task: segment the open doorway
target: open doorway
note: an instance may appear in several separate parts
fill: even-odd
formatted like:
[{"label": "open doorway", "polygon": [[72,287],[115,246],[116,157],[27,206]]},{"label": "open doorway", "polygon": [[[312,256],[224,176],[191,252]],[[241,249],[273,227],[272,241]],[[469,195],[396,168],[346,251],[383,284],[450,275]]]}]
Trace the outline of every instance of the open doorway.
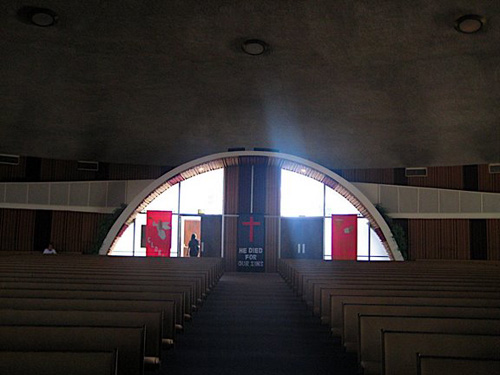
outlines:
[{"label": "open doorway", "polygon": [[[189,257],[189,247],[188,245],[191,238],[192,234],[196,234],[197,239],[201,242],[202,241],[201,234],[201,216],[181,216],[181,244],[180,248],[182,249],[180,256],[185,257]],[[198,256],[202,255],[200,251]]]}]

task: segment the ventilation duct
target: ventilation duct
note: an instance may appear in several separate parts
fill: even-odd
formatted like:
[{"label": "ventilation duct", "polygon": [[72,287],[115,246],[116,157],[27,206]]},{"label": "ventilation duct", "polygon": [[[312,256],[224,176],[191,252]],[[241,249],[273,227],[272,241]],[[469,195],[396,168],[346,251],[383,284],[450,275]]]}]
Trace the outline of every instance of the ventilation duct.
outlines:
[{"label": "ventilation duct", "polygon": [[0,164],[9,165],[19,165],[20,156],[16,155],[14,155],[0,154]]},{"label": "ventilation duct", "polygon": [[99,169],[99,163],[94,161],[78,161],[77,168],[78,170],[85,171],[98,171]]},{"label": "ventilation duct", "polygon": [[422,168],[418,167],[420,168],[406,168],[405,171],[405,176],[408,177],[427,177],[427,168]]}]

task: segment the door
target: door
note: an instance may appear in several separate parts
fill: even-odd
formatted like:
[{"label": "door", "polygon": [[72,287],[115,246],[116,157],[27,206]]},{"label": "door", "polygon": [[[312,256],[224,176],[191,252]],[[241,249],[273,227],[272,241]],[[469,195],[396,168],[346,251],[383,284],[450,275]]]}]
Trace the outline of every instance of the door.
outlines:
[{"label": "door", "polygon": [[221,257],[222,239],[222,215],[202,215],[201,220],[201,256],[206,257]]},{"label": "door", "polygon": [[324,235],[324,229],[323,218],[319,217],[313,218],[281,218],[281,258],[304,259],[323,259]]}]

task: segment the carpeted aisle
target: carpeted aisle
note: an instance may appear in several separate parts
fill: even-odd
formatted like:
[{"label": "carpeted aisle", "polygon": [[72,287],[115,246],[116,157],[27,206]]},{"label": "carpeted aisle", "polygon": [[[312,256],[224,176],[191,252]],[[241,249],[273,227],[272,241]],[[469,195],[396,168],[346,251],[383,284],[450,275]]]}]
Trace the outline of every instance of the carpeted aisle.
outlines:
[{"label": "carpeted aisle", "polygon": [[185,333],[178,336],[176,347],[168,352],[164,359],[161,373],[170,375],[231,374],[287,374],[356,374],[355,356],[345,354],[329,335],[327,326],[320,326],[318,319],[312,317],[311,313],[281,278],[278,274],[236,273],[226,273],[220,281],[192,322],[186,324]]}]

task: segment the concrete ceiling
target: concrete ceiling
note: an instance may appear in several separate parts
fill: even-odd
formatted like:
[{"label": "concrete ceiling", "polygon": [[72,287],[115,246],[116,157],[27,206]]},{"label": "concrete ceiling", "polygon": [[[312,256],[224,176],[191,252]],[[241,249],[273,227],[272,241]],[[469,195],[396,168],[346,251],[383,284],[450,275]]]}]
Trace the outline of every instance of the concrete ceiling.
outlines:
[{"label": "concrete ceiling", "polygon": [[[255,1],[167,0],[36,0],[28,2],[5,0],[0,2],[0,153],[67,159],[161,165],[177,165],[197,157],[224,151],[232,147],[266,147],[303,157],[332,168],[362,168],[477,164],[500,161],[500,1],[446,0],[261,0]],[[42,28],[31,24],[17,14],[22,5],[50,8],[60,16],[56,26]],[[483,30],[475,34],[462,34],[453,29],[456,18],[471,13],[482,15],[487,20]],[[241,50],[242,41],[256,37],[270,44],[270,52],[262,56],[249,56]]]}]

